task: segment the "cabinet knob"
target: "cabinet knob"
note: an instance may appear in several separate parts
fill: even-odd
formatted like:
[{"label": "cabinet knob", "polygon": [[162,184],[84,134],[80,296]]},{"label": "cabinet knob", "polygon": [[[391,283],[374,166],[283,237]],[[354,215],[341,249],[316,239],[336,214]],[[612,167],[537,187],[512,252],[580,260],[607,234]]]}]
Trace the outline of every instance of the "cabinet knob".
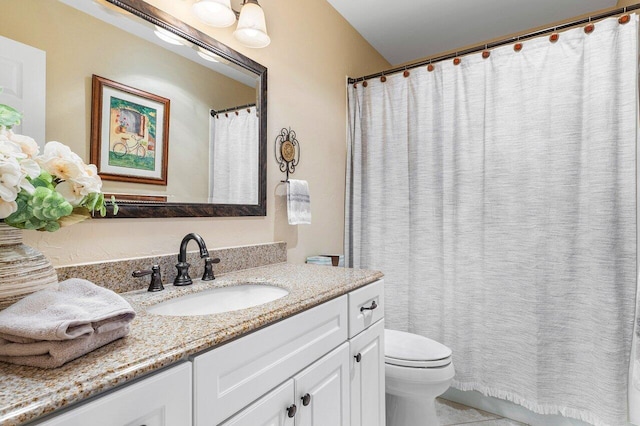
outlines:
[{"label": "cabinet knob", "polygon": [[378,306],[375,301],[372,301],[370,306],[368,307],[362,307],[360,308],[360,312],[364,312],[366,310],[371,310],[371,311],[377,308]]},{"label": "cabinet knob", "polygon": [[310,404],[311,400],[311,395],[308,393],[307,393],[301,398],[303,406],[307,406]]},{"label": "cabinet knob", "polygon": [[292,419],[295,415],[297,411],[297,406],[294,404],[292,405],[286,409],[288,417]]},{"label": "cabinet knob", "polygon": [[358,354],[354,356],[354,357],[356,361],[357,362],[359,363],[361,361],[362,357],[361,353],[358,353]]}]

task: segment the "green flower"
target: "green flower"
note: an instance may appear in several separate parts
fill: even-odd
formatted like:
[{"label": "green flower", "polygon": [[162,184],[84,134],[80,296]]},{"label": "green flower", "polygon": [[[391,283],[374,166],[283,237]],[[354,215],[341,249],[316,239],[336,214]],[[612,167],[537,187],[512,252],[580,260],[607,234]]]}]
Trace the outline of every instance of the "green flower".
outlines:
[{"label": "green flower", "polygon": [[[12,126],[20,124],[22,116],[20,112],[13,108],[9,106],[4,104],[0,104],[0,127],[4,126],[6,128],[11,130]],[[4,88],[0,87],[0,92],[1,94]]]},{"label": "green flower", "polygon": [[15,125],[20,124],[22,114],[18,111],[11,107],[0,103],[0,126],[4,126],[5,128],[10,129]]},{"label": "green flower", "polygon": [[17,206],[17,211],[4,219],[7,224],[18,228],[36,230],[44,230],[52,232],[60,229],[59,219],[71,214],[73,210],[73,206],[63,198],[64,197],[55,190],[52,183],[52,177],[48,173],[44,172],[37,178],[32,180],[35,190],[32,195],[22,190],[18,195],[16,200]]}]

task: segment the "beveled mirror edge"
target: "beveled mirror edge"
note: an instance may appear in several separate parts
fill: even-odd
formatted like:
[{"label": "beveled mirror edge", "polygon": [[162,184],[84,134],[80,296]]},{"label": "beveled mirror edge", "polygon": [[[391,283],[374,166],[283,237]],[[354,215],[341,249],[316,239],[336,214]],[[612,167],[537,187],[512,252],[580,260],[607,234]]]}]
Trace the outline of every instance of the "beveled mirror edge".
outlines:
[{"label": "beveled mirror edge", "polygon": [[267,165],[266,161],[267,135],[267,68],[170,15],[142,0],[105,0],[108,2],[160,27],[179,35],[194,44],[208,50],[233,63],[256,74],[259,78],[258,103],[260,110],[259,141],[258,204],[252,205],[229,204],[183,203],[151,203],[118,201],[119,210],[117,215],[113,215],[110,208],[105,218],[147,218],[170,217],[230,217],[253,216],[266,216],[266,195]]}]

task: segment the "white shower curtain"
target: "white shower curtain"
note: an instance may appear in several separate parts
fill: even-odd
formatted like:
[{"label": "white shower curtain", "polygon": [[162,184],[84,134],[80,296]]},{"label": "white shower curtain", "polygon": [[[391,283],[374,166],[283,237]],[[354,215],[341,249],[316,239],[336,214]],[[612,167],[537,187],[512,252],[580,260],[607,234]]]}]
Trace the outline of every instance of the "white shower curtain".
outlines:
[{"label": "white shower curtain", "polygon": [[580,27],[563,33],[555,44],[546,37],[526,41],[519,53],[509,46],[494,49],[486,60],[480,54],[464,57],[460,65],[442,61],[431,73],[425,67],[413,69],[407,79],[401,74],[389,75],[385,84],[377,79],[349,88],[350,136],[347,182],[345,252],[349,266],[380,269],[386,274],[386,326],[429,336],[452,348],[456,370],[455,387],[513,401],[539,413],[558,413],[599,425],[624,425],[628,418],[627,390],[636,299],[636,217],[637,17],[624,26],[612,18],[598,23],[594,32],[588,35]]},{"label": "white shower curtain", "polygon": [[258,147],[258,127],[259,123],[255,105],[254,107],[238,109],[238,115],[234,112],[222,113],[210,119],[211,134],[210,157],[209,201],[214,203],[227,204],[258,204]]}]

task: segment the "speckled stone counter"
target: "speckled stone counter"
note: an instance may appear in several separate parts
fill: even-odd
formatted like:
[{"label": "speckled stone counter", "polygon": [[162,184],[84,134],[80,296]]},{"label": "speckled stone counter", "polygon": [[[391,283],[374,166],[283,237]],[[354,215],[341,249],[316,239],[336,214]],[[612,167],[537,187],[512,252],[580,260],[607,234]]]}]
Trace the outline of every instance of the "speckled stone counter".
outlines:
[{"label": "speckled stone counter", "polygon": [[[381,272],[313,265],[294,265],[282,263],[234,272],[219,276],[215,281],[203,282],[196,280],[192,286],[184,287],[165,286],[166,290],[158,293],[149,293],[143,290],[123,294],[137,312],[128,336],[90,353],[55,370],[46,370],[0,363],[0,425],[7,426],[21,425],[89,397],[228,341],[339,296],[382,277]],[[247,282],[272,284],[287,289],[290,293],[283,298],[251,308],[225,313],[204,316],[184,317],[159,316],[145,312],[147,307],[169,299],[210,288],[233,285]]]}]

